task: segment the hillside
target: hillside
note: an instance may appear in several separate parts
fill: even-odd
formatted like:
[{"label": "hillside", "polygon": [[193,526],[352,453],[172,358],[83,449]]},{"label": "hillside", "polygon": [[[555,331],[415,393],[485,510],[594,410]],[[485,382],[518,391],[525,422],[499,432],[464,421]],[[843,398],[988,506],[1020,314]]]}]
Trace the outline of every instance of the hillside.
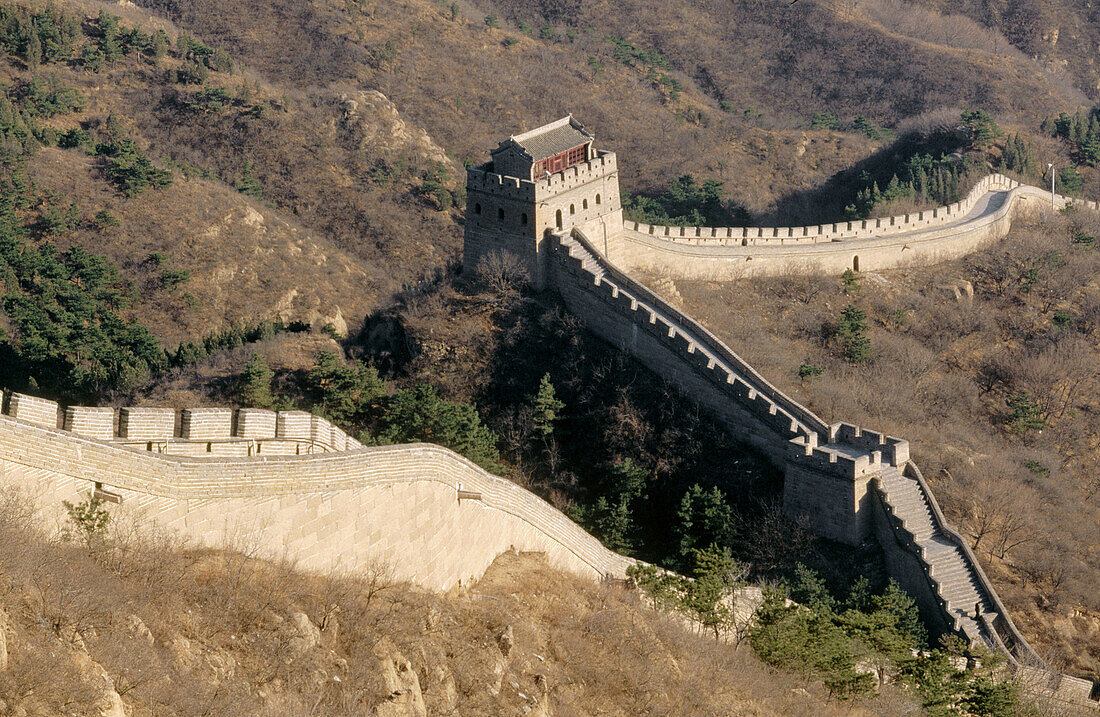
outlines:
[{"label": "hillside", "polygon": [[[50,541],[26,528],[21,499],[5,491],[0,510],[0,559],[6,589],[0,603],[0,713],[43,717],[59,714],[142,715],[375,715],[379,717],[438,715],[618,715],[649,714],[839,715],[852,713],[828,700],[820,686],[776,674],[744,650],[701,637],[645,606],[636,595],[618,586],[598,585],[552,570],[539,555],[503,554],[480,581],[441,596],[390,581],[385,565],[366,576],[310,575],[295,571],[293,564],[261,561],[244,552],[196,550],[134,525],[112,526],[112,542],[100,547]],[[914,705],[889,688],[867,705],[867,713],[898,713]]]}]

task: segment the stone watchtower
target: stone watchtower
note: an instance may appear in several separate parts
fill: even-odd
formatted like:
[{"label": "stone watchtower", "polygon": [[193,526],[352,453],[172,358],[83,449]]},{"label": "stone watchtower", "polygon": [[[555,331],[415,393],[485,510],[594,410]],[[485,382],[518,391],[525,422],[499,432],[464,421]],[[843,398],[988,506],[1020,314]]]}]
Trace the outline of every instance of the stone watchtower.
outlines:
[{"label": "stone watchtower", "polygon": [[588,236],[602,248],[608,237],[623,230],[615,153],[593,149],[593,137],[571,115],[504,141],[491,153],[492,161],[467,169],[467,204],[463,263],[465,271],[475,271],[484,257],[496,251],[514,254],[525,265],[531,284],[541,291],[549,281],[549,256],[547,240],[551,232],[583,226]]}]

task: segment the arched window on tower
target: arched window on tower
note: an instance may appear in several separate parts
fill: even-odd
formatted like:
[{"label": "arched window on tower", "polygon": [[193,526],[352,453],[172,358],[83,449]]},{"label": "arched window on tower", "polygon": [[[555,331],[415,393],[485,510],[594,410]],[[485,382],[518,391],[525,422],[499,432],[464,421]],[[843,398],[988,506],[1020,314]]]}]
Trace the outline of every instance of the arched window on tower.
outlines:
[{"label": "arched window on tower", "polygon": [[475,209],[475,214],[479,214],[479,216],[482,212],[482,209],[480,203],[476,203],[475,206],[474,211]]},{"label": "arched window on tower", "polygon": [[601,202],[601,195],[597,193],[595,197],[595,204],[600,206]]},{"label": "arched window on tower", "polygon": [[587,210],[588,208],[588,201],[586,197],[582,202],[582,209]]},{"label": "arched window on tower", "polygon": [[521,216],[521,224],[523,225],[527,225],[528,223],[528,217],[527,213],[522,213]]},{"label": "arched window on tower", "polygon": [[560,230],[563,226],[562,212],[559,208],[556,212],[556,227]]},{"label": "arched window on tower", "polygon": [[570,213],[571,215],[575,214],[575,205],[571,204],[569,208]]},{"label": "arched window on tower", "polygon": [[504,219],[504,212],[503,208],[498,208],[498,217],[499,221]]}]

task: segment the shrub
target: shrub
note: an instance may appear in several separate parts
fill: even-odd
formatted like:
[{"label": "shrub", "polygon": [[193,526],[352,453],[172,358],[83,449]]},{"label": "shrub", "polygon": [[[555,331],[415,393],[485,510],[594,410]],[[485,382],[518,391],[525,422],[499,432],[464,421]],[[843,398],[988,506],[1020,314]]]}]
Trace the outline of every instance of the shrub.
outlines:
[{"label": "shrub", "polygon": [[1008,424],[1012,431],[1021,436],[1032,430],[1043,430],[1046,422],[1038,405],[1030,398],[1026,392],[1018,392],[1007,398],[1006,403],[1011,412],[1007,419]]},{"label": "shrub", "polygon": [[187,270],[165,268],[161,273],[160,278],[160,283],[163,288],[169,291],[173,291],[181,285],[190,279],[190,272]]},{"label": "shrub", "polygon": [[104,232],[106,229],[120,226],[121,221],[106,209],[101,209],[94,217],[91,224],[97,229]]},{"label": "shrub", "polygon": [[853,121],[851,125],[851,130],[856,133],[861,134],[873,140],[879,140],[883,139],[881,131],[870,122],[867,118],[862,115],[858,115]]},{"label": "shrub", "polygon": [[814,114],[811,120],[811,129],[822,129],[835,130],[839,129],[840,125],[839,119],[833,114],[829,112],[823,112]]},{"label": "shrub", "polygon": [[79,128],[72,128],[58,136],[57,147],[65,149],[91,145],[91,138],[87,132]]},{"label": "shrub", "polygon": [[67,514],[67,522],[62,531],[62,538],[67,541],[79,541],[90,550],[97,550],[105,546],[108,538],[108,528],[111,518],[109,512],[102,508],[103,501],[90,493],[88,498],[75,505],[67,501],[62,501]]},{"label": "shrub", "polygon": [[97,146],[97,153],[105,158],[105,175],[126,197],[134,197],[148,187],[156,189],[165,188],[172,183],[173,177],[170,171],[156,167],[152,162],[140,149],[134,141],[128,138],[122,138]]},{"label": "shrub", "polygon": [[806,363],[802,363],[799,367],[798,372],[799,378],[804,380],[818,376],[822,374],[825,368]]},{"label": "shrub", "polygon": [[509,294],[518,290],[527,282],[529,278],[527,270],[522,261],[514,253],[501,250],[494,250],[482,257],[476,268],[476,279],[487,288],[498,294]]},{"label": "shrub", "polygon": [[243,166],[241,179],[236,182],[233,186],[241,193],[256,199],[263,199],[263,184],[254,176],[251,163],[247,158]]}]

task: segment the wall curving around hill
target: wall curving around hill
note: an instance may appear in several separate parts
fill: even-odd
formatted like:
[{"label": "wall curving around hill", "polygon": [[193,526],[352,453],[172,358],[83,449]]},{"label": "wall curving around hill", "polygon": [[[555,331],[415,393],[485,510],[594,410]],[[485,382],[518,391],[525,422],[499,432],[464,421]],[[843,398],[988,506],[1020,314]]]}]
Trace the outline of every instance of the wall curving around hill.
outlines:
[{"label": "wall curving around hill", "polygon": [[[1023,213],[1042,210],[1051,206],[1051,193],[995,173],[982,178],[963,200],[948,206],[898,216],[801,227],[680,227],[658,226],[626,221],[622,232],[609,234],[605,242],[597,242],[609,260],[628,273],[637,271],[692,280],[730,280],[744,277],[795,274],[840,274],[846,270],[865,271],[920,264],[929,264],[957,258],[1007,234],[1013,219]],[[1056,195],[1053,200],[1059,210],[1070,203],[1096,211],[1097,204]]]},{"label": "wall curving around hill", "polygon": [[[621,577],[632,561],[609,551],[558,510],[516,484],[490,474],[448,449],[428,444],[374,447],[301,455],[175,455],[80,436],[49,424],[48,409],[40,422],[0,415],[0,485],[25,490],[41,509],[44,525],[60,529],[64,520],[62,501],[79,502],[93,492],[116,504],[109,507],[176,532],[200,545],[244,549],[264,557],[288,557],[308,571],[361,570],[379,564],[390,565],[396,578],[440,591],[479,577],[499,554],[511,550],[545,552],[553,565],[591,578]],[[16,393],[8,402],[28,401]]]}]

